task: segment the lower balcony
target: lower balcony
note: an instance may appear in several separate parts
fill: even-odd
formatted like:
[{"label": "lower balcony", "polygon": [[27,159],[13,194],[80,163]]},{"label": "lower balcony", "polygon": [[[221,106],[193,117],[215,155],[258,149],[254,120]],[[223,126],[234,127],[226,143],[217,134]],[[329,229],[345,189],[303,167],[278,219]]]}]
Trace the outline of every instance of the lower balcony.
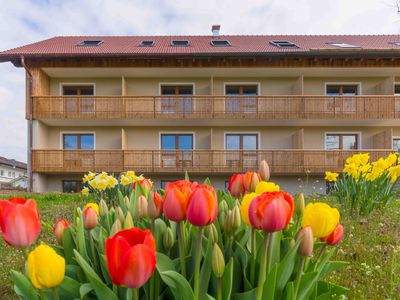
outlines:
[{"label": "lower balcony", "polygon": [[117,173],[129,170],[133,170],[139,173],[152,174],[156,173],[163,174],[178,174],[186,171],[193,174],[216,175],[221,174],[239,173],[257,170],[260,160],[267,160],[273,175],[302,175],[307,174],[322,175],[326,171],[342,171],[345,159],[355,153],[370,153],[371,160],[375,160],[392,152],[392,150],[356,150],[352,151],[334,150],[264,150],[246,151],[212,150],[81,150],[33,150],[32,165],[33,172],[46,173],[84,173],[90,171],[100,172],[105,171],[113,173]]}]

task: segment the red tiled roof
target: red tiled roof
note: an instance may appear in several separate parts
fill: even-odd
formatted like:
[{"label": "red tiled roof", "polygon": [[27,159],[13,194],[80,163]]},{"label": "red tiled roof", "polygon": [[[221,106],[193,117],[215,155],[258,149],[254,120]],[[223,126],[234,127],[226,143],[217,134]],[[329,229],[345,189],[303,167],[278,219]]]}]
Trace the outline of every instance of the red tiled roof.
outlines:
[{"label": "red tiled roof", "polygon": [[[359,46],[358,51],[400,50],[400,46],[392,43],[400,41],[400,35],[275,35],[221,35],[215,39],[230,41],[231,47],[219,47],[211,46],[210,42],[215,38],[211,36],[79,36],[55,37],[9,50],[0,52],[0,61],[6,61],[18,58],[22,55],[26,57],[39,56],[43,57],[97,56],[141,56],[188,55],[213,55],[222,54],[243,55],[277,53],[309,53],[320,50],[345,50],[350,51],[355,49],[342,49],[331,45],[328,43],[346,43]],[[281,41],[279,40],[293,42],[299,48],[280,48],[270,44],[270,41]],[[101,40],[104,42],[97,46],[77,46],[83,40]],[[175,47],[170,45],[172,40],[188,40],[191,45],[187,47]],[[155,45],[151,47],[140,47],[140,43],[145,40],[154,41]]]}]

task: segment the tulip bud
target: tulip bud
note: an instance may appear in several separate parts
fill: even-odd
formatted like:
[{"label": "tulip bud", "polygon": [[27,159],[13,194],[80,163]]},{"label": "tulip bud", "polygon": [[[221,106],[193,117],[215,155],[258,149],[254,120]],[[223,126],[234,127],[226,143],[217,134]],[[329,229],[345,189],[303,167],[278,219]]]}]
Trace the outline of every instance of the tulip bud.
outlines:
[{"label": "tulip bud", "polygon": [[156,192],[152,192],[154,193],[150,193],[149,201],[148,202],[147,213],[148,217],[152,218],[153,219],[159,218],[161,215],[162,214],[163,202],[161,195]]},{"label": "tulip bud", "polygon": [[219,220],[220,225],[221,223],[221,228],[224,230],[225,225],[224,225],[226,221],[227,215],[227,213],[223,211],[223,212],[220,213],[218,218]]},{"label": "tulip bud", "polygon": [[114,236],[117,233],[122,230],[122,226],[120,220],[118,219],[116,219],[110,231],[110,237]]},{"label": "tulip bud", "polygon": [[270,177],[270,171],[268,163],[267,164],[266,160],[262,160],[260,163],[259,169],[259,173],[264,181],[269,181]]},{"label": "tulip bud", "polygon": [[233,231],[234,232],[240,227],[241,223],[241,219],[240,210],[238,205],[236,205],[233,209],[233,221],[232,225]]},{"label": "tulip bud", "polygon": [[120,220],[121,224],[123,224],[125,220],[125,216],[121,207],[119,205],[116,209],[116,218]]},{"label": "tulip bud", "polygon": [[329,236],[322,238],[320,238],[321,241],[325,241],[327,245],[334,246],[338,244],[339,244],[342,239],[344,231],[343,226],[340,224],[338,224],[334,230]]},{"label": "tulip bud", "polygon": [[171,228],[169,226],[165,232],[164,231],[163,238],[163,244],[164,248],[168,251],[169,250],[173,247],[175,241],[174,240],[174,236]]},{"label": "tulip bud", "polygon": [[222,252],[217,243],[215,243],[213,247],[212,260],[212,268],[214,273],[217,278],[221,278],[223,275],[225,267],[225,261]]},{"label": "tulip bud", "polygon": [[110,215],[114,215],[115,213],[115,208],[113,207],[112,206],[109,210]]},{"label": "tulip bud", "polygon": [[302,239],[300,245],[298,249],[298,254],[301,256],[311,256],[313,252],[313,247],[314,243],[313,238],[313,234],[312,230],[310,226],[305,226],[299,233],[297,239],[298,241],[301,237]]},{"label": "tulip bud", "polygon": [[65,220],[64,219],[59,221],[58,221],[53,228],[53,232],[56,238],[58,243],[61,245],[62,245],[62,239],[64,230],[69,227],[69,223]]},{"label": "tulip bud", "polygon": [[82,209],[79,207],[76,208],[77,215],[78,217],[82,216]]},{"label": "tulip bud", "polygon": [[233,197],[239,197],[245,193],[244,176],[244,174],[233,174],[230,179],[229,182],[228,189],[230,193]]},{"label": "tulip bud", "polygon": [[145,196],[141,195],[140,195],[137,200],[136,209],[137,216],[140,218],[148,216],[147,215],[148,202]]},{"label": "tulip bud", "polygon": [[128,211],[123,224],[123,228],[126,229],[130,229],[134,227],[133,220],[130,212]]},{"label": "tulip bud", "polygon": [[294,239],[290,239],[289,244],[289,250],[293,248],[294,247],[296,243]]},{"label": "tulip bud", "polygon": [[244,183],[246,192],[255,192],[256,187],[258,184],[258,183],[262,181],[262,179],[260,175],[258,173],[254,172],[249,172],[245,174],[244,175]]},{"label": "tulip bud", "polygon": [[214,224],[210,224],[209,226],[205,227],[205,235],[208,239],[212,241],[212,243],[217,243],[218,241],[218,233],[216,228]]},{"label": "tulip bud", "polygon": [[108,214],[108,208],[106,203],[104,199],[101,199],[99,203],[99,214],[102,218],[103,217]]},{"label": "tulip bud", "polygon": [[124,202],[127,209],[129,209],[130,205],[130,201],[128,197],[126,195],[124,198]]},{"label": "tulip bud", "polygon": [[86,207],[83,213],[83,221],[85,229],[90,230],[96,227],[98,223],[98,217],[96,211],[91,207]]},{"label": "tulip bud", "polygon": [[305,194],[301,193],[295,198],[295,209],[296,213],[298,216],[302,216],[305,208],[305,202],[304,195]]},{"label": "tulip bud", "polygon": [[229,208],[227,202],[224,200],[222,200],[219,205],[219,211],[220,213],[225,212],[225,213],[227,212]]}]

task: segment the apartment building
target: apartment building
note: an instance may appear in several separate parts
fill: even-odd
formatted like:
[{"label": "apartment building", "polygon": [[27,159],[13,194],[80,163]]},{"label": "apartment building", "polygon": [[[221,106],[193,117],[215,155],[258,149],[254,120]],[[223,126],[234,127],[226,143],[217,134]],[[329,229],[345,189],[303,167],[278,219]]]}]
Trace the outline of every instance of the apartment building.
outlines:
[{"label": "apartment building", "polygon": [[29,134],[28,167],[31,187],[35,192],[54,191],[79,191],[81,187],[80,179],[86,171],[105,171],[117,174],[127,170],[134,170],[153,179],[157,187],[162,187],[169,181],[182,178],[186,170],[192,179],[199,180],[209,177],[217,187],[224,188],[231,174],[256,169],[261,160],[266,159],[270,166],[273,180],[289,191],[325,192],[324,171],[341,171],[345,158],[354,153],[369,152],[374,159],[400,149],[400,51],[400,35],[346,35],[312,36],[220,35],[215,26],[211,36],[87,36],[57,37],[5,51],[0,53],[0,62],[9,62],[26,69],[26,113]]},{"label": "apartment building", "polygon": [[5,187],[18,187],[27,188],[27,164],[14,159],[10,159],[0,156],[0,188]]}]

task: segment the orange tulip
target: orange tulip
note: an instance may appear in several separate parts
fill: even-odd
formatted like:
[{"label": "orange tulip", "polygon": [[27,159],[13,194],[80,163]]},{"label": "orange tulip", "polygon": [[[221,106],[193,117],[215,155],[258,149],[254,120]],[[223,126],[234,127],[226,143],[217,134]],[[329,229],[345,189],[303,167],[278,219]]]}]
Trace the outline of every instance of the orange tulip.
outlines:
[{"label": "orange tulip", "polygon": [[94,208],[89,206],[85,208],[83,212],[83,221],[85,229],[90,230],[96,227],[98,223],[98,216]]},{"label": "orange tulip", "polygon": [[60,245],[62,244],[62,239],[64,230],[69,227],[69,223],[64,219],[60,220],[55,224],[53,228],[53,232],[56,237],[57,240]]},{"label": "orange tulip", "polygon": [[240,196],[245,194],[244,178],[243,174],[233,174],[230,179],[229,182],[228,189],[230,193],[233,197],[240,197]]},{"label": "orange tulip", "polygon": [[148,202],[147,212],[148,216],[149,217],[153,219],[159,218],[161,216],[163,209],[163,200],[160,194],[156,192],[153,192]]},{"label": "orange tulip", "polygon": [[32,244],[37,238],[40,232],[40,220],[36,202],[32,199],[27,200],[20,198],[11,198],[6,201],[0,200],[0,228],[2,232],[2,235],[6,243],[17,248],[25,248]]},{"label": "orange tulip", "polygon": [[155,269],[156,263],[156,250],[154,238],[150,230],[142,230],[138,228],[131,228],[131,229],[120,231],[111,238],[106,239],[105,248],[107,266],[112,282],[116,285],[122,285],[131,288],[139,288],[145,284],[152,275]]},{"label": "orange tulip", "polygon": [[188,202],[193,190],[197,186],[197,182],[192,182],[185,180],[182,180],[174,182],[168,183],[166,187],[163,206],[163,211],[165,216],[170,220],[178,222],[186,219],[186,213]]},{"label": "orange tulip", "polygon": [[293,214],[294,208],[294,201],[291,195],[285,192],[265,192],[254,198],[250,204],[249,211],[249,218],[252,226],[257,229],[261,229],[268,232],[275,232],[284,229],[288,224]]},{"label": "orange tulip", "polygon": [[333,232],[328,236],[323,238],[320,238],[321,241],[325,241],[327,245],[334,246],[340,243],[343,237],[344,231],[343,226],[340,224],[338,224],[335,228]]},{"label": "orange tulip", "polygon": [[244,187],[246,192],[250,193],[255,191],[257,184],[262,181],[261,175],[255,172],[248,172],[242,175]]},{"label": "orange tulip", "polygon": [[213,223],[217,215],[218,209],[218,205],[217,196],[214,188],[205,184],[197,186],[190,197],[187,209],[187,218],[190,223],[197,226],[204,226]]}]

